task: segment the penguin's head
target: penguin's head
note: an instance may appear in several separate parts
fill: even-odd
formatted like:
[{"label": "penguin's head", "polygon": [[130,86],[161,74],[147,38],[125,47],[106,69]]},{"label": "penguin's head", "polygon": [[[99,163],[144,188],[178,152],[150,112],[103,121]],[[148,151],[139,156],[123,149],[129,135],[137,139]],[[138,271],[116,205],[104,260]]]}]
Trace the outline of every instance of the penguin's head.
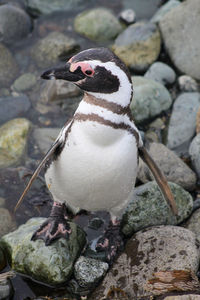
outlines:
[{"label": "penguin's head", "polygon": [[124,92],[129,90],[132,94],[132,89],[131,78],[128,70],[124,63],[110,50],[102,47],[103,48],[94,48],[85,50],[72,57],[63,67],[59,68],[51,69],[43,73],[41,77],[44,79],[49,79],[53,78],[57,79],[61,79],[72,82],[88,93],[95,94],[108,94],[117,93],[123,87]]}]

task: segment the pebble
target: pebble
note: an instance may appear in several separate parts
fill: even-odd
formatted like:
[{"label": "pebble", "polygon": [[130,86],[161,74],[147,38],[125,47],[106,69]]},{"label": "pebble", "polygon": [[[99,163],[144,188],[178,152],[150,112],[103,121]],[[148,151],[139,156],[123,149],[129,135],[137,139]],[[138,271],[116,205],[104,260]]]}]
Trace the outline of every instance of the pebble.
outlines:
[{"label": "pebble", "polygon": [[94,287],[94,285],[98,283],[101,278],[105,275],[109,267],[107,263],[94,259],[82,256],[80,256],[78,260],[76,262],[74,266],[75,270],[74,275],[80,286],[89,288]]},{"label": "pebble", "polygon": [[1,300],[5,300],[12,299],[13,293],[14,293],[12,285],[9,279],[3,279],[5,280],[0,280],[0,298]]},{"label": "pebble", "polygon": [[178,213],[177,217],[174,215],[160,191],[159,187],[155,181],[152,181],[135,188],[132,199],[127,208],[123,216],[122,227],[122,231],[125,235],[130,236],[135,232],[142,229],[151,226],[168,224],[166,225],[176,225],[180,223],[184,220],[191,214],[193,207],[193,200],[191,195],[180,186],[174,183],[169,182],[170,187],[174,196],[175,201],[177,205]]},{"label": "pebble", "polygon": [[0,44],[0,82],[0,86],[6,88],[4,87],[9,87],[10,85],[17,76],[18,72],[18,66],[12,54],[9,49],[5,47],[1,42]]},{"label": "pebble", "polygon": [[164,86],[157,82],[153,80],[139,76],[133,76],[132,79],[133,84],[134,92],[133,98],[130,106],[134,119],[136,123],[142,123],[149,120],[154,117],[158,116],[162,112],[170,108],[172,101],[171,97],[168,91]]},{"label": "pebble", "polygon": [[1,237],[6,234],[15,229],[16,229],[16,224],[11,215],[9,211],[7,210],[9,209],[4,208],[0,208],[0,237]]},{"label": "pebble", "polygon": [[66,58],[79,48],[79,46],[76,41],[72,38],[67,36],[62,33],[54,31],[52,31],[45,37],[37,41],[35,45],[33,45],[33,47],[31,51],[31,55],[34,60],[39,68],[44,68],[52,66],[54,64],[58,63],[59,59],[64,59],[66,56]]},{"label": "pebble", "polygon": [[186,74],[191,76],[195,79],[200,79],[200,39],[199,30],[200,26],[199,9],[199,0],[192,0],[190,1],[185,1],[173,9],[163,17],[159,23],[159,25],[165,48],[171,59],[173,63],[181,73]]},{"label": "pebble", "polygon": [[[193,190],[196,186],[196,175],[174,152],[170,150],[164,145],[160,143],[150,143],[148,151],[158,166],[165,176],[167,180],[175,183],[181,186],[187,190]],[[140,159],[139,162],[139,166],[138,177],[144,184],[150,180],[154,180],[153,176],[146,164]],[[199,155],[200,158],[200,152]]]},{"label": "pebble", "polygon": [[70,277],[73,271],[73,264],[80,253],[86,241],[84,232],[74,223],[70,223],[72,231],[68,240],[62,239],[57,240],[49,247],[45,246],[44,241],[42,240],[31,241],[31,237],[34,232],[45,220],[45,218],[32,218],[25,224],[20,226],[17,230],[2,237],[0,244],[8,255],[10,256],[13,270],[31,277],[38,281],[52,285],[55,285],[66,282]]},{"label": "pebble", "polygon": [[164,128],[165,130],[165,125],[164,121],[160,118],[158,118],[149,124],[149,128],[145,133],[145,140],[149,142],[156,142],[158,143],[162,141],[162,136]]},{"label": "pebble", "polygon": [[61,130],[61,128],[35,128],[33,132],[33,136],[36,143],[39,147],[41,151],[43,154],[47,153],[47,152],[50,148],[53,143],[57,137],[59,133]]},{"label": "pebble", "polygon": [[155,23],[159,23],[166,14],[173,9],[179,5],[180,5],[180,1],[176,0],[169,0],[168,2],[160,7],[151,19],[151,22]]},{"label": "pebble", "polygon": [[200,244],[200,209],[197,209],[197,210],[193,212],[193,213],[190,217],[185,226],[188,229],[193,232],[196,236],[196,237]]},{"label": "pebble", "polygon": [[76,32],[92,40],[97,41],[105,41],[114,39],[122,30],[122,26],[118,20],[112,13],[112,12],[107,9],[103,8],[95,8],[97,9],[86,10],[88,11],[83,11],[81,14],[77,15],[74,21],[74,28]]},{"label": "pebble", "polygon": [[129,25],[135,22],[136,16],[135,11],[132,9],[125,9],[127,10],[123,10],[120,14],[119,17],[121,21],[123,21],[125,24]]},{"label": "pebble", "polygon": [[0,108],[1,106],[0,113],[0,124],[2,124],[14,118],[21,117],[27,112],[28,112],[31,106],[31,104],[29,98],[25,95],[21,95],[16,97],[12,96],[4,97],[0,97]]},{"label": "pebble", "polygon": [[200,178],[200,133],[196,135],[192,141],[189,148],[189,153],[191,160],[193,166],[199,178]]},{"label": "pebble", "polygon": [[174,103],[171,116],[169,123],[167,141],[167,147],[175,152],[179,155],[187,155],[190,142],[193,137],[195,133],[196,125],[196,114],[200,105],[200,93],[183,93],[178,96]]},{"label": "pebble", "polygon": [[176,74],[172,68],[166,64],[158,61],[154,63],[153,63],[147,71],[144,76],[146,78],[148,78],[156,81],[164,85],[167,85],[172,84],[175,82],[176,78]]},{"label": "pebble", "polygon": [[179,89],[183,92],[198,92],[198,85],[196,81],[197,80],[194,80],[191,76],[185,75],[183,75],[178,77],[178,81]]},{"label": "pebble", "polygon": [[18,92],[22,92],[27,91],[34,87],[35,83],[36,85],[37,80],[35,75],[31,73],[26,73],[20,76],[20,77],[16,79],[13,85],[13,89]]},{"label": "pebble", "polygon": [[156,25],[149,23],[138,22],[131,25],[126,28],[116,39],[112,48],[116,55],[120,57],[124,61],[127,66],[136,71],[146,71],[151,64],[158,58],[160,52],[161,40],[159,31]]},{"label": "pebble", "polygon": [[15,165],[19,165],[24,155],[26,147],[28,133],[30,128],[31,124],[27,119],[23,118],[18,118],[9,121],[0,127],[0,168],[3,168]]},{"label": "pebble", "polygon": [[[130,297],[126,299],[132,299],[150,296],[155,293],[148,289],[149,281],[153,278],[154,274],[167,271],[172,273],[179,270],[184,273],[189,274],[189,280],[191,280],[191,276],[189,272],[196,273],[198,269],[199,261],[199,251],[194,233],[184,228],[176,226],[159,226],[142,230],[135,234],[126,244],[124,253],[121,254],[117,259],[98,288],[92,294],[90,300],[107,298],[108,294],[118,290],[125,295]],[[169,274],[165,281],[171,293],[173,290],[169,283],[170,279]],[[197,278],[195,282],[198,287],[199,286]],[[176,286],[174,286],[174,290],[176,291]]]}]

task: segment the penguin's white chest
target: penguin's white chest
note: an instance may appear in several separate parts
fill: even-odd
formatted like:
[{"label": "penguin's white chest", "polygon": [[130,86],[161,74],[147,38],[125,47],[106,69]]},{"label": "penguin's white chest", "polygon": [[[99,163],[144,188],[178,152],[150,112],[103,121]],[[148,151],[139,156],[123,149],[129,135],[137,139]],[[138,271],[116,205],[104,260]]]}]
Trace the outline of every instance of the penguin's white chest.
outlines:
[{"label": "penguin's white chest", "polygon": [[133,190],[137,173],[137,147],[135,137],[125,129],[116,129],[110,126],[103,125],[93,121],[87,121],[83,122],[75,121],[72,126],[68,134],[65,145],[61,153],[56,160],[52,162],[45,175],[46,182],[52,194],[55,201],[64,202],[74,208],[82,208],[90,211],[99,210],[108,210],[116,214],[125,208]]}]

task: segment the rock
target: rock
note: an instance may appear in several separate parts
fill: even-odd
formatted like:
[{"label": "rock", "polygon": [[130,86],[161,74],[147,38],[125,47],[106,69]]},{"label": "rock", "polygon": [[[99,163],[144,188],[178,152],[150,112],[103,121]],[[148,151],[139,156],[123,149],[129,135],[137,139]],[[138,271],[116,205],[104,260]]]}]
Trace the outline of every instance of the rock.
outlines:
[{"label": "rock", "polygon": [[178,6],[179,4],[180,6],[180,1],[176,0],[171,0],[169,1],[165,4],[160,7],[154,15],[151,20],[151,22],[156,23],[160,22],[165,15],[174,8]]},{"label": "rock", "polygon": [[186,295],[182,295],[172,296],[168,296],[163,299],[165,300],[200,300],[200,295],[196,294],[188,294]]},{"label": "rock", "polygon": [[176,217],[172,212],[160,191],[159,187],[155,181],[149,182],[136,188],[135,188],[132,200],[126,210],[123,216],[122,227],[122,231],[124,234],[129,236],[134,233],[134,232],[150,226],[161,225],[175,225],[180,223],[184,220],[191,214],[193,207],[193,200],[191,195],[181,187],[174,183],[169,183],[177,205],[178,211],[178,216]]},{"label": "rock", "polygon": [[[200,105],[200,93],[184,93],[179,95],[175,101],[173,107],[171,117],[169,123],[168,133],[167,140],[167,147],[174,151],[178,154],[184,154],[188,152],[188,148],[191,140],[195,133],[196,123],[196,114]],[[187,119],[187,122],[183,121]]]},{"label": "rock", "polygon": [[2,126],[0,128],[0,168],[4,168],[10,166],[19,164],[21,159],[24,154],[26,146],[27,138],[28,133],[30,128],[30,123],[27,119],[23,118],[17,118],[19,119],[14,119],[10,121],[9,121]]},{"label": "rock", "polygon": [[165,124],[163,120],[160,118],[158,118],[149,124],[149,128],[145,133],[145,139],[149,141],[147,142],[157,142],[157,143],[162,141],[162,137],[163,129],[165,128]]},{"label": "rock", "polygon": [[4,199],[6,198],[0,197],[0,208],[3,207],[5,207],[6,200]]},{"label": "rock", "polygon": [[161,62],[156,62],[152,64],[145,74],[144,77],[147,78],[154,80],[164,85],[166,85],[174,83],[176,78],[176,74],[173,69],[166,64]]},{"label": "rock", "polygon": [[197,209],[192,215],[187,222],[185,226],[185,227],[191,231],[195,234],[197,239],[199,242],[200,244],[200,209]]},{"label": "rock", "polygon": [[[160,169],[165,175],[167,180],[175,183],[181,186],[187,190],[193,190],[196,185],[196,176],[194,172],[173,152],[164,145],[160,143],[151,143],[148,150],[151,156],[157,164]],[[150,180],[154,180],[153,176],[146,164],[140,159],[139,164],[138,178],[144,183],[148,182]]]},{"label": "rock", "polygon": [[[159,226],[140,231],[133,236],[127,243],[125,248],[125,252],[120,255],[117,259],[99,287],[95,290],[90,299],[90,300],[99,299],[107,296],[109,292],[117,290],[124,292],[124,294],[129,296],[128,299],[133,299],[148,296],[152,296],[152,292],[148,292],[148,283],[154,275],[161,271],[171,273],[181,270],[184,273],[193,272],[194,274],[198,270],[199,258],[199,251],[194,234],[190,231],[184,228],[173,226]],[[170,277],[168,277],[168,285],[169,286]]]},{"label": "rock", "polygon": [[115,16],[112,13],[112,12],[107,9],[103,8],[94,8],[96,9],[87,10],[83,12],[77,16],[76,17],[74,21],[74,27],[75,31],[82,35],[83,35],[92,40],[97,41],[105,41],[113,39],[122,31],[122,26]]},{"label": "rock", "polygon": [[27,13],[19,7],[9,4],[5,4],[0,6],[0,41],[6,44],[11,45],[25,37],[30,33],[32,25],[31,19]]},{"label": "rock", "polygon": [[43,68],[50,66],[57,63],[60,58],[64,58],[66,56],[70,54],[74,51],[79,48],[79,47],[76,41],[72,38],[59,32],[54,31],[50,33],[45,37],[39,40],[33,47],[31,54],[33,58],[38,66],[38,67]]},{"label": "rock", "polygon": [[18,67],[16,62],[11,53],[4,45],[0,43],[0,86],[3,87],[9,87],[9,86],[13,81],[16,77],[18,72]]},{"label": "rock", "polygon": [[35,75],[31,73],[26,73],[20,76],[20,77],[16,79],[13,85],[13,89],[17,91],[18,92],[23,92],[29,90],[34,87],[34,84],[35,86],[37,80]]},{"label": "rock", "polygon": [[78,260],[76,262],[74,266],[75,270],[74,275],[80,286],[90,288],[99,282],[99,281],[105,274],[109,267],[107,263],[94,259],[82,256],[80,256]]},{"label": "rock", "polygon": [[129,26],[117,37],[113,46],[112,45],[112,49],[115,53],[118,56],[124,61],[127,66],[136,71],[146,71],[149,66],[158,58],[160,51],[160,45],[161,43],[160,34],[156,26],[152,23],[144,23],[140,22]]},{"label": "rock", "polygon": [[1,300],[5,300],[12,299],[13,294],[14,292],[13,293],[13,288],[11,283],[9,279],[2,279],[4,280],[0,280],[0,298]]},{"label": "rock", "polygon": [[179,89],[184,92],[198,92],[198,85],[196,81],[191,77],[187,75],[183,75],[179,77],[178,80]]},{"label": "rock", "polygon": [[52,285],[54,285],[62,283],[69,279],[73,271],[73,265],[75,260],[80,253],[85,243],[85,235],[81,229],[74,223],[70,223],[72,230],[72,232],[68,240],[62,238],[56,241],[50,246],[47,247],[42,240],[31,241],[31,237],[33,233],[41,224],[46,219],[42,218],[32,218],[25,224],[21,226],[15,231],[6,235],[1,239],[0,244],[6,251],[11,262],[12,269],[23,274],[30,276],[36,280]]},{"label": "rock", "polygon": [[40,149],[43,154],[47,153],[47,152],[50,148],[53,143],[57,137],[61,129],[62,128],[35,128],[33,132],[33,136],[35,140],[37,145],[38,145]]},{"label": "rock", "polygon": [[46,0],[36,0],[38,1],[32,0],[26,0],[26,3],[28,11],[34,16],[38,16],[37,17],[44,14],[44,15],[49,14],[60,11],[65,11],[76,10],[82,8],[86,5],[90,3],[90,0],[50,0],[52,1]]},{"label": "rock", "polygon": [[133,98],[131,104],[131,109],[134,119],[136,123],[141,123],[159,115],[163,111],[169,109],[172,103],[171,97],[168,91],[164,86],[157,82],[150,79],[145,78],[141,76],[132,77],[134,92]]},{"label": "rock", "polygon": [[125,10],[124,10],[120,13],[119,17],[121,21],[122,21],[126,24],[129,25],[135,22],[136,15],[135,14],[135,13],[133,9],[127,9]]},{"label": "rock", "polygon": [[2,249],[0,247],[0,270],[1,272],[3,268],[4,269],[6,265],[6,262],[4,254]]},{"label": "rock", "polygon": [[192,141],[189,148],[189,153],[191,160],[193,166],[199,178],[200,178],[200,133],[195,136],[195,137]]},{"label": "rock", "polygon": [[0,208],[0,237],[1,237],[11,231],[15,229],[16,228],[16,224],[13,219],[11,215],[7,209],[5,208]]},{"label": "rock", "polygon": [[200,79],[200,37],[199,33],[200,21],[199,14],[200,4],[199,0],[191,0],[189,1],[185,1],[173,9],[167,14],[163,17],[159,23],[160,28],[166,50],[175,66],[183,73],[191,76],[196,79]]},{"label": "rock", "polygon": [[6,97],[0,97],[0,124],[6,123],[5,122],[17,117],[21,117],[30,109],[31,105],[31,104],[28,97],[25,95],[21,95],[17,97],[10,96]]}]

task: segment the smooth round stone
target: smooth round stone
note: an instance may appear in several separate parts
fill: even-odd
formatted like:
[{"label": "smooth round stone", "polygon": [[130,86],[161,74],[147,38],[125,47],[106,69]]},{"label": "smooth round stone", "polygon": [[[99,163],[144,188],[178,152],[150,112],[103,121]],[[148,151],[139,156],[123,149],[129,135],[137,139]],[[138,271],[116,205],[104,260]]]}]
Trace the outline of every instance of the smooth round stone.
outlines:
[{"label": "smooth round stone", "polygon": [[145,74],[144,77],[147,78],[154,80],[164,85],[166,85],[174,83],[176,78],[176,74],[173,69],[166,64],[161,62],[156,62],[152,64]]},{"label": "smooth round stone", "polygon": [[102,8],[98,8],[89,10],[83,12],[77,16],[76,17],[74,21],[74,27],[76,32],[83,35],[92,40],[97,41],[105,41],[113,39],[122,31],[122,26],[116,17],[109,10]]},{"label": "smooth round stone", "polygon": [[158,116],[162,112],[170,108],[172,101],[171,97],[168,91],[164,86],[157,82],[153,80],[139,76],[132,77],[134,92],[133,98],[130,106],[134,119],[136,123],[141,123],[147,121],[152,118]]},{"label": "smooth round stone", "polygon": [[16,62],[10,51],[4,45],[0,43],[0,86],[6,88],[4,87],[9,87],[10,85],[16,77],[18,73],[18,67]]},{"label": "smooth round stone", "polygon": [[183,75],[179,77],[178,80],[179,89],[184,92],[198,92],[198,85],[196,81],[197,80],[194,80],[191,76],[185,75]]},{"label": "smooth round stone", "polygon": [[18,92],[23,92],[29,90],[34,87],[34,84],[35,86],[37,80],[35,75],[31,73],[26,73],[20,76],[20,77],[16,79],[13,85],[13,89],[17,91]]},{"label": "smooth round stone", "polygon": [[188,1],[185,1],[173,9],[163,17],[159,23],[159,25],[165,48],[171,59],[173,63],[177,68],[180,72],[191,76],[196,79],[200,79],[200,36],[199,32],[200,24],[199,12],[200,4],[199,0],[192,0]]},{"label": "smooth round stone", "polygon": [[32,24],[31,20],[29,16],[25,11],[18,7],[10,4],[0,5],[0,39],[3,43],[11,45],[12,44],[20,40],[26,36],[30,33],[32,25]]},{"label": "smooth round stone", "polygon": [[151,22],[156,23],[157,23],[170,11],[174,8],[178,6],[179,4],[180,6],[180,1],[176,0],[169,0],[168,2],[160,7],[151,19]]},{"label": "smooth round stone", "polygon": [[155,24],[151,23],[144,23],[140,22],[131,25],[126,28],[116,39],[112,49],[116,55],[120,57],[122,61],[124,61],[126,65],[134,70],[139,71],[146,71],[149,66],[158,58],[160,51],[161,40],[159,31]]},{"label": "smooth round stone", "polygon": [[200,132],[199,134],[195,136],[195,137],[192,141],[189,148],[189,153],[191,160],[193,166],[199,178],[200,178]]},{"label": "smooth round stone", "polygon": [[11,231],[12,231],[16,228],[16,224],[12,218],[10,213],[9,212],[6,208],[0,208],[0,237],[1,237],[6,234],[10,232]]},{"label": "smooth round stone", "polygon": [[59,59],[64,57],[70,54],[74,51],[79,47],[76,41],[72,38],[59,32],[54,31],[50,33],[46,36],[46,37],[39,40],[33,47],[31,54],[36,63],[40,68],[44,68],[52,65],[58,63]]},{"label": "smooth round stone", "polygon": [[122,11],[119,16],[120,17],[120,21],[121,20],[125,23],[129,25],[133,23],[134,23],[136,16],[134,10],[130,9],[125,9],[127,10]]}]

